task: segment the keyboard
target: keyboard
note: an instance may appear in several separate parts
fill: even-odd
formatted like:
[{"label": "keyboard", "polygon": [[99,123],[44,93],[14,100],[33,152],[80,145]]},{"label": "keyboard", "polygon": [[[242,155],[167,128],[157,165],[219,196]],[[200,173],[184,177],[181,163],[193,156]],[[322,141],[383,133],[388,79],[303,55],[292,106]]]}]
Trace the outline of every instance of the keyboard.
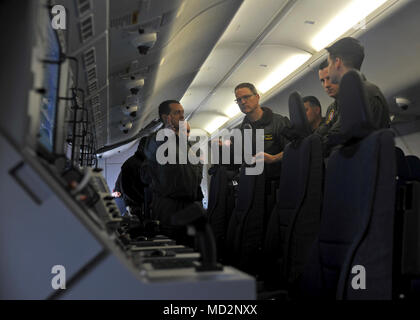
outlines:
[{"label": "keyboard", "polygon": [[176,242],[172,240],[168,240],[164,241],[140,241],[130,242],[130,245],[141,247],[146,247],[163,246],[176,245]]},{"label": "keyboard", "polygon": [[160,270],[165,269],[170,269],[189,268],[193,268],[197,265],[194,261],[198,260],[195,258],[180,258],[176,259],[166,258],[167,259],[162,258],[160,259],[154,259],[149,262],[155,270],[160,269]]}]

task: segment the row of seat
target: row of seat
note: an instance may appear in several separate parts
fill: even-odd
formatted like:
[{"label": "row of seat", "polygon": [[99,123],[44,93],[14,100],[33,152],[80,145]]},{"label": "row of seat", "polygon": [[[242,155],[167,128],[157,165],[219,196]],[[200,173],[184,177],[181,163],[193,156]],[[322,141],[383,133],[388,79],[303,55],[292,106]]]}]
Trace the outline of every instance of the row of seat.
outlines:
[{"label": "row of seat", "polygon": [[[396,209],[396,200],[399,196],[399,184],[418,179],[419,159],[411,156],[396,156],[393,132],[389,129],[375,130],[372,124],[360,74],[352,71],[346,74],[342,80],[340,93],[341,131],[335,140],[341,144],[331,155],[325,169],[320,138],[312,134],[298,93],[291,94],[289,101],[289,112],[293,131],[289,132],[292,142],[285,147],[276,204],[267,223],[262,214],[264,203],[264,176],[247,176],[241,173],[236,205],[230,218],[228,207],[233,200],[220,192],[212,195],[213,190],[225,190],[221,186],[229,181],[229,176],[221,166],[212,179],[208,214],[219,248],[227,248],[221,258],[243,270],[258,276],[265,284],[265,289],[282,288],[289,290],[292,297],[309,297],[339,299],[390,299],[403,289],[398,284],[404,270],[399,267],[404,259],[411,262],[411,276],[416,275],[417,262],[415,247],[409,245],[420,226],[413,223],[407,228],[407,217]],[[419,211],[414,210],[410,221],[418,221]],[[413,187],[409,193],[414,200]],[[407,238],[406,233],[414,234]]]}]

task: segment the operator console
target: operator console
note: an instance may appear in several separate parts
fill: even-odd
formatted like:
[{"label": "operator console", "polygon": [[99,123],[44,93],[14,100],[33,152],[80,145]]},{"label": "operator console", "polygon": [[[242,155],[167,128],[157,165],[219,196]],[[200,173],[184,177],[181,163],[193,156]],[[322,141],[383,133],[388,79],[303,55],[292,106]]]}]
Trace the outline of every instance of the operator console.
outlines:
[{"label": "operator console", "polygon": [[102,169],[98,168],[85,168],[83,171],[76,168],[72,168],[65,171],[62,176],[64,179],[70,192],[79,203],[83,204],[88,211],[88,213],[95,222],[107,228],[111,232],[116,230],[120,225],[123,220],[120,212],[114,198],[110,195],[110,191],[107,185],[106,181],[101,173]]},{"label": "operator console", "polygon": [[[120,251],[119,256],[124,258],[126,264],[146,282],[159,282],[163,281],[188,283],[202,279],[207,281],[215,276],[218,281],[225,282],[221,279],[241,279],[240,284],[245,278],[234,269],[229,267],[223,267],[215,261],[215,255],[209,241],[209,227],[203,225],[202,221],[195,226],[195,233],[200,252],[188,247],[179,244],[163,235],[159,235],[157,227],[155,233],[142,227],[137,217],[122,217],[114,199],[111,195],[110,191],[100,169],[84,168],[86,169],[72,168],[61,175],[69,192],[79,204],[81,204],[87,214],[102,230],[106,231],[103,235],[107,234],[109,238],[107,243],[113,243],[117,246],[110,251]],[[138,229],[133,235],[128,231],[133,227]],[[194,219],[188,225],[194,226]]]}]

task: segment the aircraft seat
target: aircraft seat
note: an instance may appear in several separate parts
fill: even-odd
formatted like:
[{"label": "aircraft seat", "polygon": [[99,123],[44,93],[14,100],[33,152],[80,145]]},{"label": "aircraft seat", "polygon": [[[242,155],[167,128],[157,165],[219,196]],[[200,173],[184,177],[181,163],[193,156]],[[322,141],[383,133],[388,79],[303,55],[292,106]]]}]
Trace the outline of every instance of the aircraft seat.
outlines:
[{"label": "aircraft seat", "polygon": [[265,194],[265,176],[264,172],[259,175],[245,175],[246,166],[243,166],[240,171],[238,192],[235,207],[229,222],[226,241],[226,262],[234,266],[243,271],[254,275],[258,275],[261,269],[261,260],[264,235],[264,216]]},{"label": "aircraft seat", "polygon": [[267,288],[277,285],[286,288],[292,286],[302,273],[309,255],[310,250],[317,236],[319,229],[322,200],[322,190],[324,166],[323,162],[321,138],[317,135],[312,135],[312,131],[306,117],[304,106],[301,97],[296,91],[289,96],[289,111],[292,127],[286,134],[291,142],[285,147],[282,163],[282,169],[279,188],[277,195],[278,200],[271,214],[269,225],[265,241],[264,253],[267,269],[265,273]]},{"label": "aircraft seat", "polygon": [[396,250],[399,260],[395,262],[398,263],[396,270],[398,272],[395,276],[399,280],[395,287],[395,298],[415,299],[420,297],[420,199],[420,159],[415,156],[406,156],[405,159],[410,174],[398,184],[398,200],[397,204],[398,224],[396,243]]},{"label": "aircraft seat", "polygon": [[404,153],[401,148],[397,147],[395,147],[396,156],[396,160],[397,172],[398,181],[404,182],[410,179],[411,179],[412,175],[410,165]]},{"label": "aircraft seat", "polygon": [[207,212],[208,219],[214,235],[216,243],[218,259],[219,261],[223,261],[225,256],[225,244],[228,224],[233,211],[235,202],[234,193],[232,182],[234,171],[227,170],[226,166],[220,165],[216,165],[209,169],[209,173],[212,177],[210,184],[209,201]]},{"label": "aircraft seat", "polygon": [[420,160],[419,158],[415,156],[409,155],[410,156],[406,156],[406,160],[410,169],[410,175],[412,180],[420,181]]},{"label": "aircraft seat", "polygon": [[393,256],[395,184],[396,169],[394,135],[388,128],[376,131],[372,123],[361,75],[355,71],[347,72],[341,81],[339,97],[342,128],[338,138],[342,146],[331,154],[326,171],[323,206],[319,236],[311,253],[310,261],[304,271],[299,293],[304,297],[331,299],[355,299],[359,300],[370,299],[392,299],[392,294]]}]

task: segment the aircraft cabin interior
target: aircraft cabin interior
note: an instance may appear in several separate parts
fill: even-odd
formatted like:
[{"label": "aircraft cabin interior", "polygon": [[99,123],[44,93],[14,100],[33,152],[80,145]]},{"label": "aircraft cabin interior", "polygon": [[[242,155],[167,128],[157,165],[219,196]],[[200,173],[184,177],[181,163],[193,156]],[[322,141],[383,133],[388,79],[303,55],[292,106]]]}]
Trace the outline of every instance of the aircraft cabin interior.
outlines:
[{"label": "aircraft cabin interior", "polygon": [[[41,0],[5,1],[0,4],[2,44],[0,82],[1,99],[0,136],[0,300],[50,299],[209,300],[412,300],[420,296],[420,0]],[[160,153],[162,133],[176,147],[175,164],[158,162],[173,149]],[[346,57],[353,44],[364,50],[361,67]],[[341,124],[337,132],[324,135],[317,129],[333,121]],[[247,154],[248,141],[264,146],[262,161],[254,148]],[[375,124],[379,102],[385,126]],[[196,164],[192,162],[198,151],[191,146],[195,143],[204,150]],[[260,163],[265,164],[262,173],[246,174]],[[308,112],[313,112],[319,121],[315,126]],[[236,155],[225,162],[225,150]]]}]

